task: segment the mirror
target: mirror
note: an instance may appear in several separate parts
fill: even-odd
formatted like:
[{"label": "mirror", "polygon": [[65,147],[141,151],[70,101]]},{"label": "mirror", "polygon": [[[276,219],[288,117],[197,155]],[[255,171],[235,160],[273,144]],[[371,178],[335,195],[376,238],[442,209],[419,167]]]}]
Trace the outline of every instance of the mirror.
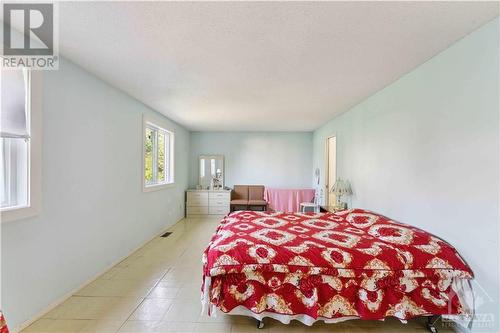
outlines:
[{"label": "mirror", "polygon": [[207,189],[222,190],[224,187],[224,155],[200,155],[199,160],[199,184],[203,189]]}]

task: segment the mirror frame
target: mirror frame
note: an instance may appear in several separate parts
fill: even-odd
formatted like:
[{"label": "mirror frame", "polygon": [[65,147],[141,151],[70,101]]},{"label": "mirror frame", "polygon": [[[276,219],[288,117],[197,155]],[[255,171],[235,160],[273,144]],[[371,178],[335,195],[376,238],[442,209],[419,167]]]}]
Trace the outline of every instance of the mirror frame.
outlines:
[{"label": "mirror frame", "polygon": [[201,185],[201,178],[202,178],[200,174],[200,160],[203,159],[209,160],[210,159],[217,159],[222,161],[222,188],[226,187],[225,186],[225,162],[224,155],[218,154],[201,154],[203,155],[199,155],[198,162],[198,174],[199,178],[198,185]]}]

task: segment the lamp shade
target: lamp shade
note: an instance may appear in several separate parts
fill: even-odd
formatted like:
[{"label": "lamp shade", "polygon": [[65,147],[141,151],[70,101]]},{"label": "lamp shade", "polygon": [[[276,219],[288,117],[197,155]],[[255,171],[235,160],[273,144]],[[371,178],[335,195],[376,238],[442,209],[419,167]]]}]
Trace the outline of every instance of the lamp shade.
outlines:
[{"label": "lamp shade", "polygon": [[345,196],[352,195],[352,191],[349,182],[343,180],[339,178],[332,187],[330,192],[340,197],[341,196]]}]

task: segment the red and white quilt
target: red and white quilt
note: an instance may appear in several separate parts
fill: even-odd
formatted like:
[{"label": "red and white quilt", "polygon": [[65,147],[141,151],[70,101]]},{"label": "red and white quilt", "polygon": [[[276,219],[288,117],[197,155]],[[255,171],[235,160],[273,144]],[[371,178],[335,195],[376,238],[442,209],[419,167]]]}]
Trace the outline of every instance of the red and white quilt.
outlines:
[{"label": "red and white quilt", "polygon": [[378,214],[360,209],[353,209],[335,213],[279,213],[244,211],[231,213],[223,219],[203,256],[204,270],[203,300],[209,307],[209,315],[218,309],[225,313],[248,314],[260,319],[266,315],[287,322],[283,315],[310,324],[317,320],[332,322],[355,318],[368,319],[381,319],[391,316],[404,320],[421,315],[468,315],[471,310],[463,297],[474,274],[454,248],[443,240],[415,227],[399,223]]},{"label": "red and white quilt", "polygon": [[9,333],[9,330],[6,323],[3,313],[0,310],[0,333]]}]

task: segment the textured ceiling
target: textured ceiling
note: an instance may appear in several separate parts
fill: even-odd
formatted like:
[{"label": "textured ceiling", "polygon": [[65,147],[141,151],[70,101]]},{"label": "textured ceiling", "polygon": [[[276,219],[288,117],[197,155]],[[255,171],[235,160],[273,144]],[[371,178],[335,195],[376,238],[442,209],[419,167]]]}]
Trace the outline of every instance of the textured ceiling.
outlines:
[{"label": "textured ceiling", "polygon": [[192,130],[247,130],[310,131],[363,100],[498,15],[498,3],[473,2],[200,2],[60,2],[60,51],[63,55],[154,109]]}]

